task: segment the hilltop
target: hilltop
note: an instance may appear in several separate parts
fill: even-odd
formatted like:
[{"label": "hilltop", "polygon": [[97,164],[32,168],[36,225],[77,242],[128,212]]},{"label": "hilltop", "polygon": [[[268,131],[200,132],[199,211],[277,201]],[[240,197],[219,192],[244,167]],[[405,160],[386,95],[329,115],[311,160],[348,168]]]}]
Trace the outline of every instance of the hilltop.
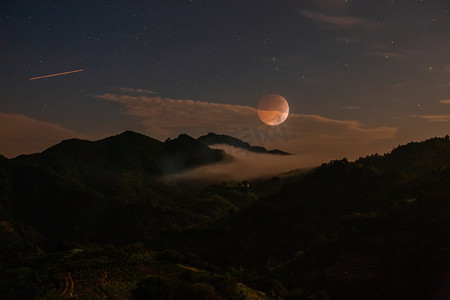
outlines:
[{"label": "hilltop", "polygon": [[263,147],[259,146],[252,146],[248,143],[236,138],[224,134],[220,135],[211,132],[206,135],[201,136],[197,139],[201,142],[207,144],[205,145],[226,144],[235,147],[244,149],[252,152],[266,154],[289,155],[289,153],[276,149],[272,150],[268,150]]}]

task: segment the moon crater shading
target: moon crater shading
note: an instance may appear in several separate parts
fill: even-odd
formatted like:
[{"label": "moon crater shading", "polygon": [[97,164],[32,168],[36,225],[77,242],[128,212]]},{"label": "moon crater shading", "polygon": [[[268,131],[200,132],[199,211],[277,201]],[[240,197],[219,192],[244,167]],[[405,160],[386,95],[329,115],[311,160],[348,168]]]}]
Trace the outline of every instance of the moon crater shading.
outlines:
[{"label": "moon crater shading", "polygon": [[261,99],[258,103],[257,108],[257,112],[260,120],[266,124],[273,126],[281,124],[285,121],[289,114],[289,107],[288,103],[285,98],[279,95],[275,94],[268,94]]}]

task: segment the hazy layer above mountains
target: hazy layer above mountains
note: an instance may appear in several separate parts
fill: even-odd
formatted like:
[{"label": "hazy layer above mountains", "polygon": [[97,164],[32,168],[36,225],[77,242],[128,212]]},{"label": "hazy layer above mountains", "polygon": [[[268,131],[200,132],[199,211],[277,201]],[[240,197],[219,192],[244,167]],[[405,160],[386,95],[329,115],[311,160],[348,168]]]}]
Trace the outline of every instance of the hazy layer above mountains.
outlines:
[{"label": "hazy layer above mountains", "polygon": [[276,155],[264,153],[257,153],[241,148],[232,146],[228,144],[212,144],[210,148],[223,150],[227,154],[234,158],[232,159],[210,164],[187,170],[174,175],[169,178],[174,179],[196,179],[209,182],[234,181],[239,181],[265,177],[277,176],[283,173],[297,169],[297,166],[315,167],[308,160],[308,158],[297,155]]},{"label": "hazy layer above mountains", "polygon": [[276,149],[272,150],[268,150],[263,147],[259,146],[253,146],[248,143],[243,141],[239,139],[228,135],[223,135],[225,134],[219,135],[211,132],[206,135],[200,136],[197,140],[210,146],[212,145],[223,144],[232,146],[238,148],[244,149],[255,153],[270,154],[285,155],[289,155],[289,153]]}]

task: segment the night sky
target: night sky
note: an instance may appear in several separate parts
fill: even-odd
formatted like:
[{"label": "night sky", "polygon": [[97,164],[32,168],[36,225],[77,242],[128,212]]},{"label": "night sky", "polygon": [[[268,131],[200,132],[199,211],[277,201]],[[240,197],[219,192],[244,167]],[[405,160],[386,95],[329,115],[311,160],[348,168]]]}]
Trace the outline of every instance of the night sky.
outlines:
[{"label": "night sky", "polygon": [[[230,134],[254,144],[289,151],[298,155],[299,167],[345,156],[351,159],[376,152],[383,153],[402,143],[450,134],[450,0],[364,0],[230,1],[161,1],[1,1],[0,9],[0,153],[10,157],[20,154],[41,151],[63,139],[77,137],[95,140],[127,130],[134,130],[161,140],[183,133],[196,137],[211,132]],[[255,108],[259,99],[269,93],[281,94],[289,103],[291,114],[283,125],[270,127],[259,122]],[[35,80],[29,78],[79,69],[83,72]]]}]

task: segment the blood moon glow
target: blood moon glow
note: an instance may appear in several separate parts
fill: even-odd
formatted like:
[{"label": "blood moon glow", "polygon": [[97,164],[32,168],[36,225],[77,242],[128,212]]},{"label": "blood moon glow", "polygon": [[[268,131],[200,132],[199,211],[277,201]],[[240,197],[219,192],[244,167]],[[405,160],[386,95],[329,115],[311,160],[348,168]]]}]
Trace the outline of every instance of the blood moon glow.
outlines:
[{"label": "blood moon glow", "polygon": [[275,94],[268,94],[261,99],[258,103],[257,110],[258,115],[261,121],[269,125],[273,126],[281,124],[285,121],[289,114],[289,107],[288,103],[285,98],[279,95]]}]

